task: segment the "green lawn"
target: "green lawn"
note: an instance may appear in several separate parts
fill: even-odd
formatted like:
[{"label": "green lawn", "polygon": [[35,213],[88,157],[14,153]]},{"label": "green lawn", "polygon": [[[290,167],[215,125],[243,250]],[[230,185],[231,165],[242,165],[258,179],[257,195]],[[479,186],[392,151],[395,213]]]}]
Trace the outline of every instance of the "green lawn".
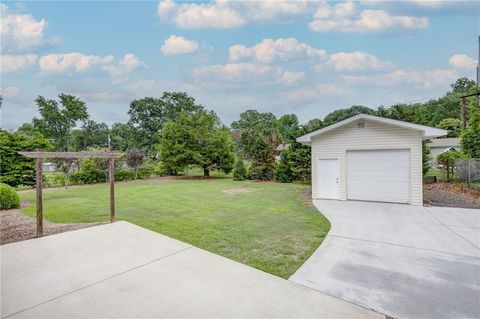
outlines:
[{"label": "green lawn", "polygon": [[[235,182],[228,178],[212,178],[208,179],[151,180],[116,183],[116,220],[125,220],[141,226],[282,277],[287,278],[305,261],[324,239],[330,227],[329,221],[309,203],[301,199],[301,195],[308,189],[305,185],[262,182]],[[44,215],[47,220],[59,223],[69,223],[109,221],[109,189],[107,184],[73,187],[66,190],[62,188],[44,190]],[[235,188],[243,188],[254,189],[254,192],[227,195],[221,191]],[[35,202],[35,192],[20,192],[21,200]],[[22,210],[30,215],[35,215],[35,206],[31,205]]]}]

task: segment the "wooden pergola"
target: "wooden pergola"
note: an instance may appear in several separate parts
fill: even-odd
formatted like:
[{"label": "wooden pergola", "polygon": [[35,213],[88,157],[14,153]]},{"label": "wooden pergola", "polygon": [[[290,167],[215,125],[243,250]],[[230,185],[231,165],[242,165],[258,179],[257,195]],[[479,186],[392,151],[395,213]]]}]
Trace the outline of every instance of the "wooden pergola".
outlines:
[{"label": "wooden pergola", "polygon": [[57,158],[70,159],[93,158],[104,158],[109,160],[109,169],[110,197],[110,222],[115,222],[115,199],[114,188],[115,158],[121,157],[123,153],[111,152],[50,152],[34,151],[36,152],[19,152],[19,154],[27,157],[36,159],[36,210],[37,232],[37,237],[43,236],[43,210],[42,187],[42,166],[44,158]]}]

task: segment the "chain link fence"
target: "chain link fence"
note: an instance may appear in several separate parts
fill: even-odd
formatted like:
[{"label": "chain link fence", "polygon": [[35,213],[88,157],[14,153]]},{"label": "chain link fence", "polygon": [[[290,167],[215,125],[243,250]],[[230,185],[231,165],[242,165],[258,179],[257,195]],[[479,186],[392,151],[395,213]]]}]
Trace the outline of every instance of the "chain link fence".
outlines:
[{"label": "chain link fence", "polygon": [[458,181],[463,182],[470,184],[475,183],[480,183],[480,158],[474,158],[472,159],[460,159],[455,161],[455,170],[457,174]]}]

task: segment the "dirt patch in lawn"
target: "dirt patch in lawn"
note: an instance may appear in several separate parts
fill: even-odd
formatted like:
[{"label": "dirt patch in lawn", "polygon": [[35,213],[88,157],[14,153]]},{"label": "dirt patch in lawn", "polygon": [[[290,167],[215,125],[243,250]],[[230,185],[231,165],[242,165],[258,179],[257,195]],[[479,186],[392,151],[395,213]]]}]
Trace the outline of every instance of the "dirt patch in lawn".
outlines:
[{"label": "dirt patch in lawn", "polygon": [[[18,209],[12,209],[10,210],[4,210],[0,211],[0,245],[31,239],[36,237],[36,218],[25,215]],[[93,226],[98,225],[103,223],[90,223],[68,224],[55,224],[44,220],[44,236]],[[28,205],[28,203],[22,203],[22,207]]]},{"label": "dirt patch in lawn", "polygon": [[232,188],[234,189],[230,189],[222,190],[222,192],[226,194],[231,196],[243,193],[248,193],[257,191],[257,189],[249,188]]},{"label": "dirt patch in lawn", "polygon": [[464,184],[454,183],[436,183],[432,184],[424,184],[424,203],[428,205],[449,207],[472,208],[480,208],[480,191],[470,188]]}]

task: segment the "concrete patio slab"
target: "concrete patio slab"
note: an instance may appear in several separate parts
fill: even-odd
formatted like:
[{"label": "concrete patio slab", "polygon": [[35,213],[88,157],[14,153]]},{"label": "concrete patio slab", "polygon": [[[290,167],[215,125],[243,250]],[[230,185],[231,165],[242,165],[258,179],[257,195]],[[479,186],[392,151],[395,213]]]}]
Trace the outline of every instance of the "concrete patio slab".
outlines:
[{"label": "concrete patio slab", "polygon": [[1,246],[2,284],[2,318],[194,318],[204,317],[231,318],[259,317],[268,318],[282,317],[325,318],[384,318],[380,314],[263,272],[125,222],[118,222],[57,235]]},{"label": "concrete patio slab", "polygon": [[398,318],[480,318],[480,250],[468,240],[480,235],[477,222],[480,210],[439,209],[390,204],[359,202],[315,201],[315,206],[332,222],[332,228],[326,239],[319,248],[290,279],[298,283]]}]

